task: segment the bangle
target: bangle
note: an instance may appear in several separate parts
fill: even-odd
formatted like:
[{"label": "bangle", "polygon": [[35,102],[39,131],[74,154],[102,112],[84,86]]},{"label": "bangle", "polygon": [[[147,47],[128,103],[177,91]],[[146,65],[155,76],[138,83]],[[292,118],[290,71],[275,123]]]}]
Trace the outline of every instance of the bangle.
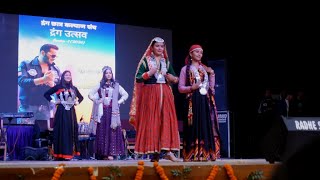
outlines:
[{"label": "bangle", "polygon": [[146,72],[142,74],[142,78],[145,80],[149,79],[150,77],[148,72]]}]

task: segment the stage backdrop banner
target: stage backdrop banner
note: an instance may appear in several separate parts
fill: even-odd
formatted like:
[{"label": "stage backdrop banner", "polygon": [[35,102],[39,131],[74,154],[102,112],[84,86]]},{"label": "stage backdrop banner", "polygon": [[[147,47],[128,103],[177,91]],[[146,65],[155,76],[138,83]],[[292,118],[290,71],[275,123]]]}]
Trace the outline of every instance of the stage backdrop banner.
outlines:
[{"label": "stage backdrop banner", "polygon": [[[71,71],[73,84],[77,87],[84,98],[83,102],[76,108],[78,118],[83,117],[84,121],[89,122],[92,108],[92,101],[87,98],[90,90],[94,87],[98,85],[102,77],[102,67],[107,65],[111,67],[115,77],[115,24],[98,22],[77,20],[35,16],[19,15],[19,27],[18,64],[25,60],[29,61],[33,59],[39,54],[41,46],[45,44],[53,44],[58,46],[57,56],[54,62],[57,68],[60,69],[61,73],[66,70]],[[40,94],[31,98],[44,99],[43,94]]]}]

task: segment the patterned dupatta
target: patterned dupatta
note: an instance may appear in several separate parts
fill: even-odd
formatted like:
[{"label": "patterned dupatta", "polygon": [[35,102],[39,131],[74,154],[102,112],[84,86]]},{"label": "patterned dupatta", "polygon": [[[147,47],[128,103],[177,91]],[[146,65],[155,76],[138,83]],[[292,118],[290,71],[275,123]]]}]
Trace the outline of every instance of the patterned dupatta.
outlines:
[{"label": "patterned dupatta", "polygon": [[[208,83],[206,89],[207,87],[208,92],[206,95],[208,99],[210,112],[212,123],[214,124],[213,128],[216,127],[217,127],[217,129],[213,129],[213,131],[218,133],[219,127],[217,119],[218,117],[216,104],[214,95],[214,91],[210,88],[209,81],[209,77],[205,69],[206,67],[202,62],[199,68],[201,72],[200,74],[198,70],[196,70],[192,70],[191,65],[190,68],[189,75],[190,75],[188,80],[190,84],[194,83],[197,75],[195,74],[199,73],[198,74],[200,77],[202,73],[204,77],[204,80],[206,75],[208,78]],[[191,95],[192,97],[193,92],[191,92],[187,94],[187,98],[189,98],[188,105],[188,125],[192,125],[193,124],[193,120],[192,105],[193,105]],[[194,72],[195,71],[196,71],[196,73]],[[200,67],[201,65],[201,69]]]}]

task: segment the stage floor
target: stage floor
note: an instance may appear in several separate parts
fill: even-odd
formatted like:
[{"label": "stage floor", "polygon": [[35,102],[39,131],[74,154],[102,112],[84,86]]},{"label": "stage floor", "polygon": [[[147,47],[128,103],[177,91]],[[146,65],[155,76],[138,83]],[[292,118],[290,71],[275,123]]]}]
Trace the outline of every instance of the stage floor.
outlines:
[{"label": "stage floor", "polygon": [[[0,161],[0,168],[23,168],[30,167],[28,168],[47,167],[55,167],[59,164],[63,163],[70,167],[90,167],[90,166],[94,167],[117,166],[136,166],[139,160],[72,160],[70,161]],[[206,166],[211,165],[209,166],[216,165],[223,166],[224,164],[237,165],[266,165],[270,163],[263,159],[219,159],[215,161],[201,162],[182,162],[182,158],[180,162],[173,162],[169,160],[161,159],[159,163],[164,166],[173,166],[171,165],[180,166]],[[146,159],[141,160],[145,162],[144,166],[148,166],[152,167],[153,163]]]},{"label": "stage floor", "polygon": [[[60,179],[68,180],[77,179],[75,180],[89,179],[88,168],[91,167],[94,169],[94,173],[97,177],[97,179],[102,179],[110,176],[111,171],[116,168],[122,175],[121,177],[117,177],[116,179],[130,180],[135,179],[138,165],[138,161],[144,161],[143,179],[151,179],[155,180],[160,179],[160,177],[155,170],[153,162],[147,159],[142,160],[83,160],[61,161],[0,161],[0,179],[15,179],[23,177],[24,180],[31,179],[33,180],[48,179],[52,178],[58,166],[64,164],[65,170]],[[184,168],[191,168],[191,172],[187,175],[188,179],[194,179],[196,180],[207,179],[213,166],[216,165],[220,168],[215,179],[217,180],[224,179],[228,179],[228,177],[224,165],[229,164],[233,168],[234,174],[238,179],[246,179],[250,173],[257,171],[262,171],[265,178],[269,180],[274,170],[280,163],[271,164],[264,159],[219,159],[215,161],[203,162],[172,162],[168,160],[161,159],[159,165],[163,168],[168,179],[181,179],[173,175],[172,170],[178,170],[183,173]]]}]

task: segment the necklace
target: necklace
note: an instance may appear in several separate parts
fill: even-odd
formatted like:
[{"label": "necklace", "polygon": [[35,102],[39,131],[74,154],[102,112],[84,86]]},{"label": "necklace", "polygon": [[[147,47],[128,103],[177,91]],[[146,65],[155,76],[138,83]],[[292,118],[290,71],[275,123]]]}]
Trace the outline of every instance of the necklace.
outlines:
[{"label": "necklace", "polygon": [[152,67],[156,67],[158,69],[156,73],[154,75],[157,80],[157,83],[166,83],[165,79],[163,75],[167,73],[166,63],[164,58],[162,56],[158,62],[154,56],[150,56],[152,57],[150,58],[148,63],[149,67],[150,70]]},{"label": "necklace", "polygon": [[204,81],[202,82],[201,83],[199,87],[200,87],[199,90],[200,94],[205,95],[207,94],[208,84],[208,75],[203,67],[204,66],[199,65],[198,70],[194,65],[190,65],[190,69],[193,73],[195,77],[196,81],[201,81],[201,76],[200,78],[199,69],[204,75]]}]

